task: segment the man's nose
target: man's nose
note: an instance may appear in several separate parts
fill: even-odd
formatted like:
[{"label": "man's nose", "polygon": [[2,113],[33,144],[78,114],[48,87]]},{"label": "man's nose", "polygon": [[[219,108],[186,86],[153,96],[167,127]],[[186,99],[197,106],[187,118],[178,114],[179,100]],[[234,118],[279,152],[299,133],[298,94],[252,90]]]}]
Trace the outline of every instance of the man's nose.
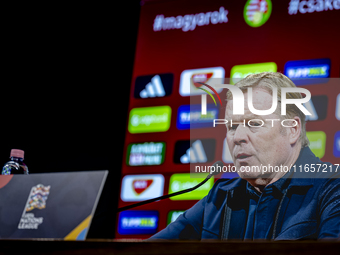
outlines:
[{"label": "man's nose", "polygon": [[237,145],[239,145],[243,143],[248,143],[249,139],[248,138],[248,128],[241,125],[238,125],[238,126],[235,131],[234,136],[234,143]]}]

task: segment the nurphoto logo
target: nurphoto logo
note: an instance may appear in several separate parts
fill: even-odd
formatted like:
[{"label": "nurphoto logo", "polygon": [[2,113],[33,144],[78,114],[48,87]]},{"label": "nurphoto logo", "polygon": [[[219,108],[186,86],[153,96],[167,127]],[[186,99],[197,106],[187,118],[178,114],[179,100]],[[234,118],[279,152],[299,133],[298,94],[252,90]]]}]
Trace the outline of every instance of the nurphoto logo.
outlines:
[{"label": "nurphoto logo", "polygon": [[[303,105],[303,103],[307,103],[311,98],[311,93],[307,89],[301,88],[281,88],[281,105],[282,103],[281,111],[281,115],[286,115],[286,106],[289,104],[294,104],[306,115],[312,115]],[[244,95],[241,89],[233,85],[222,84],[218,85],[214,85],[214,87],[219,88],[224,88],[229,89],[233,96],[233,115],[244,115]],[[272,107],[267,110],[258,110],[254,108],[253,103],[252,88],[248,86],[247,90],[248,96],[248,105],[249,109],[253,114],[260,115],[268,115],[274,113],[277,107],[277,100],[273,100]],[[287,93],[303,93],[306,95],[304,98],[292,99],[287,99],[286,96]],[[206,98],[205,94],[201,96],[201,109],[206,108],[206,100],[204,100],[204,96]],[[277,98],[277,88],[272,86],[273,98]],[[212,87],[204,83],[205,87],[206,86]],[[221,100],[217,93],[217,95],[219,100]],[[204,115],[203,110],[201,115]],[[208,94],[212,97],[211,93]]]},{"label": "nurphoto logo", "polygon": [[[301,110],[303,114],[307,116],[312,115],[303,104],[308,102],[311,98],[311,93],[307,89],[303,88],[281,88],[281,115],[286,115],[286,109],[288,104],[293,104]],[[241,89],[233,85],[225,84],[213,85],[213,87],[218,88],[225,88],[229,89],[232,94],[233,98],[232,102],[233,108],[233,115],[244,115],[244,95]],[[271,108],[267,110],[260,110],[256,109],[253,105],[253,95],[252,88],[248,86],[247,90],[248,98],[248,107],[251,113],[261,116],[268,115],[274,113],[276,109],[278,104],[277,99],[278,91],[276,87],[272,87],[273,102]],[[206,94],[201,94],[201,114],[204,115],[206,114],[206,110],[207,104]],[[286,98],[286,93],[302,93],[306,95],[304,98],[300,98],[290,99]],[[224,119],[213,119],[213,128],[217,124],[228,124],[228,120]],[[281,122],[282,126],[287,127],[292,127],[284,124],[284,123],[293,121],[293,126],[297,125],[296,121],[292,119],[286,119]],[[213,88],[209,85],[201,83],[209,88],[214,91],[221,103],[221,100],[219,96]],[[272,128],[274,122],[279,119],[266,119],[266,121],[272,121]],[[213,99],[216,105],[216,102],[211,93],[207,91],[207,92]],[[262,124],[256,127],[262,127],[264,124],[263,120],[260,120]],[[248,125],[252,126],[251,125],[252,120],[248,120]],[[233,126],[232,120],[230,120],[230,125]],[[245,120],[243,122],[244,126],[246,125]],[[202,88],[202,90],[206,90]]]}]

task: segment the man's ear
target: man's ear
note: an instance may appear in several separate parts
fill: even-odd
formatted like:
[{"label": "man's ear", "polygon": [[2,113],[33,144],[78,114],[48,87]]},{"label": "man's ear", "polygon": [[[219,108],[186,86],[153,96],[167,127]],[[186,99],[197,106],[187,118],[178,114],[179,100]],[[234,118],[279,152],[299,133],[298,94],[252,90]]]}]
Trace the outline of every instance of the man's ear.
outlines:
[{"label": "man's ear", "polygon": [[293,119],[296,121],[292,122],[292,127],[289,127],[289,141],[291,145],[295,144],[299,139],[301,132],[301,119],[297,116],[296,115]]}]

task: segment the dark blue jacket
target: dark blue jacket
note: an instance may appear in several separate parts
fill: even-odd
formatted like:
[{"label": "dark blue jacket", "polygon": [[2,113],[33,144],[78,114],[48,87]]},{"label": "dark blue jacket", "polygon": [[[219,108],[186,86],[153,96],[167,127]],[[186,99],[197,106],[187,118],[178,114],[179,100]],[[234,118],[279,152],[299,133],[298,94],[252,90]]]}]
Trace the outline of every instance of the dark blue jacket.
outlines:
[{"label": "dark blue jacket", "polygon": [[[267,186],[262,193],[257,205],[253,227],[252,239],[275,240],[288,240],[332,238],[340,240],[340,167],[335,171],[338,166],[322,162],[306,147],[301,150],[299,157],[291,171],[284,176],[294,178],[283,178]],[[174,222],[147,240],[162,239],[199,239],[244,240],[249,211],[249,194],[246,181],[240,178],[230,180],[222,179],[217,180],[209,194],[185,212]],[[309,168],[309,172],[303,171],[305,164]],[[299,173],[301,164],[303,172]]]}]

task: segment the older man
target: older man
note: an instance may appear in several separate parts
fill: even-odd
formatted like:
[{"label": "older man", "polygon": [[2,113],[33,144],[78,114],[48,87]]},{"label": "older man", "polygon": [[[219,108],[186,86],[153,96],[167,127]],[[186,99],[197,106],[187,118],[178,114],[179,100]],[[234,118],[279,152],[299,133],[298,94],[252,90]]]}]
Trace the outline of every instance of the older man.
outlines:
[{"label": "older man", "polygon": [[[320,239],[327,238],[340,239],[340,173],[313,171],[313,175],[297,171],[301,167],[336,167],[328,163],[321,162],[311,151],[308,146],[305,127],[305,115],[294,105],[287,105],[287,112],[285,116],[280,115],[280,103],[281,95],[278,93],[278,107],[275,112],[269,115],[254,115],[248,107],[248,97],[247,88],[252,88],[253,107],[258,110],[266,110],[271,108],[273,100],[272,87],[277,87],[279,92],[281,87],[295,87],[292,81],[280,73],[263,73],[248,76],[234,85],[243,91],[245,99],[245,108],[244,115],[233,115],[232,102],[232,94],[228,92],[227,97],[226,118],[231,125],[227,124],[227,142],[235,165],[241,178],[236,178],[231,180],[219,179],[211,190],[209,194],[184,213],[174,222],[147,240],[168,239],[196,239],[253,240],[257,239],[270,240]],[[288,93],[286,98],[301,98],[300,93]],[[274,172],[274,166],[282,170]],[[267,167],[265,172],[257,169]],[[288,172],[281,169],[291,169]],[[284,119],[286,124],[282,125]]]}]

